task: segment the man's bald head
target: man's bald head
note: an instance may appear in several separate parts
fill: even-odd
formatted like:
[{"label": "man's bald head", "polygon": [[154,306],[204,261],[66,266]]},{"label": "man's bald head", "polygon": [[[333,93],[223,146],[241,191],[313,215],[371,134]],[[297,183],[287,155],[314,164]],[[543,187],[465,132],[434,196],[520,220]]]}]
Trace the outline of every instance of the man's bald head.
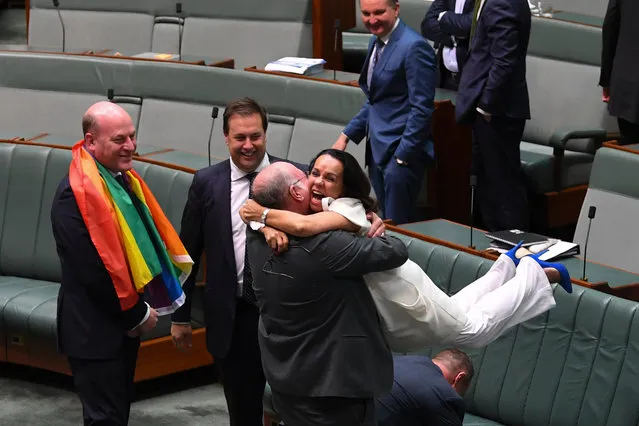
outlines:
[{"label": "man's bald head", "polygon": [[288,210],[304,214],[309,214],[309,205],[310,199],[307,184],[307,177],[305,173],[290,163],[284,162],[275,162],[264,169],[255,177],[252,189],[253,199],[264,207]]},{"label": "man's bald head", "polygon": [[82,123],[85,149],[91,153],[97,161],[113,172],[122,172],[132,168],[132,157],[137,145],[135,130],[131,117],[123,108],[116,104],[105,101],[92,104],[83,116]]},{"label": "man's bald head", "polygon": [[125,116],[130,119],[129,114],[120,106],[109,101],[100,101],[90,106],[85,113],[82,120],[82,125],[83,135],[89,132],[96,134],[98,133],[100,121],[104,119],[109,119],[115,117],[121,117]]}]

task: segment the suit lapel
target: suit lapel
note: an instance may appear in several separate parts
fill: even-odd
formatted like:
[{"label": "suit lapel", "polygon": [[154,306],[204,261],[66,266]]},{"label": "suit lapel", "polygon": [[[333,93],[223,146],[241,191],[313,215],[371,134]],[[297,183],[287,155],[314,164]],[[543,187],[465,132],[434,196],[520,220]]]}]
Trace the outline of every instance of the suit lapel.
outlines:
[{"label": "suit lapel", "polygon": [[[230,160],[226,160],[224,164],[216,178],[219,183],[214,188],[214,199],[218,201],[219,208],[217,212],[219,219],[219,233],[224,249],[225,256],[232,271],[236,271],[237,268],[236,263],[232,230],[231,205],[231,179]],[[269,155],[269,160],[271,164],[280,161],[286,161],[276,157]],[[215,236],[207,236],[210,238],[215,238]]]},{"label": "suit lapel", "polygon": [[[217,212],[219,219],[219,238],[221,239],[225,255],[232,271],[236,271],[235,257],[232,230],[231,211],[231,181],[230,160],[226,160],[223,167],[217,177],[218,184],[214,186],[214,200],[218,200],[219,206]],[[217,238],[213,234],[205,237],[208,238]]]},{"label": "suit lapel", "polygon": [[[373,71],[373,76],[371,80],[371,88],[369,88],[369,98],[372,98],[377,86],[381,85],[380,77],[383,70],[391,57],[405,28],[405,24],[400,20],[398,25],[391,35],[383,50]],[[369,59],[373,50],[371,47],[369,50]]]},{"label": "suit lapel", "polygon": [[363,67],[362,71],[360,74],[359,84],[362,89],[367,97],[371,96],[370,95],[370,89],[367,83],[367,79],[369,64],[372,54],[375,43],[375,36],[372,36],[369,42],[368,51]]}]

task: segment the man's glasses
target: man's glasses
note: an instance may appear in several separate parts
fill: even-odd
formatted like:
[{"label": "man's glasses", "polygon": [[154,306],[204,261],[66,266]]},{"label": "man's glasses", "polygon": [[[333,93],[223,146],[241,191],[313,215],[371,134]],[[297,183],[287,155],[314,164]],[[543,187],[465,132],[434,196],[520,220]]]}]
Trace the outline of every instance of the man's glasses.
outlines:
[{"label": "man's glasses", "polygon": [[302,180],[306,178],[306,176],[304,176],[300,178],[291,184],[290,186],[297,186],[295,185],[301,186],[299,185],[298,185]]}]

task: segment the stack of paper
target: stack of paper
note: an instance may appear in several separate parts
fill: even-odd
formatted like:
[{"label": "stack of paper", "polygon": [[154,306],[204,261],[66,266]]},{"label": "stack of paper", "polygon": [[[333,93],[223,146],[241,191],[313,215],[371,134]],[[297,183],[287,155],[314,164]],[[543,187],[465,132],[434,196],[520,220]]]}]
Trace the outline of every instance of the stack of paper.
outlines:
[{"label": "stack of paper", "polygon": [[312,58],[284,57],[277,60],[266,65],[265,70],[268,71],[273,71],[293,73],[301,75],[311,75],[323,72],[323,67],[326,62],[324,59]]}]

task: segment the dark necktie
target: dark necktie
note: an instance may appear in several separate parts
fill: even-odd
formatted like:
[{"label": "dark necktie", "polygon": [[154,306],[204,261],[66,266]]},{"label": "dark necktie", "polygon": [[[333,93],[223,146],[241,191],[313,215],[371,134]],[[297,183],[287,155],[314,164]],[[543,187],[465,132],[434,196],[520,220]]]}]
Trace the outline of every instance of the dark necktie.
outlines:
[{"label": "dark necktie", "polygon": [[[248,258],[248,252],[247,241],[245,241],[244,271],[243,276],[242,297],[245,301],[254,305],[256,304],[256,298],[254,290],[252,285],[253,283],[253,278],[250,265]],[[246,177],[249,182],[249,199],[252,198],[252,184],[254,179],[257,174],[258,173],[254,172],[246,175]]]}]

